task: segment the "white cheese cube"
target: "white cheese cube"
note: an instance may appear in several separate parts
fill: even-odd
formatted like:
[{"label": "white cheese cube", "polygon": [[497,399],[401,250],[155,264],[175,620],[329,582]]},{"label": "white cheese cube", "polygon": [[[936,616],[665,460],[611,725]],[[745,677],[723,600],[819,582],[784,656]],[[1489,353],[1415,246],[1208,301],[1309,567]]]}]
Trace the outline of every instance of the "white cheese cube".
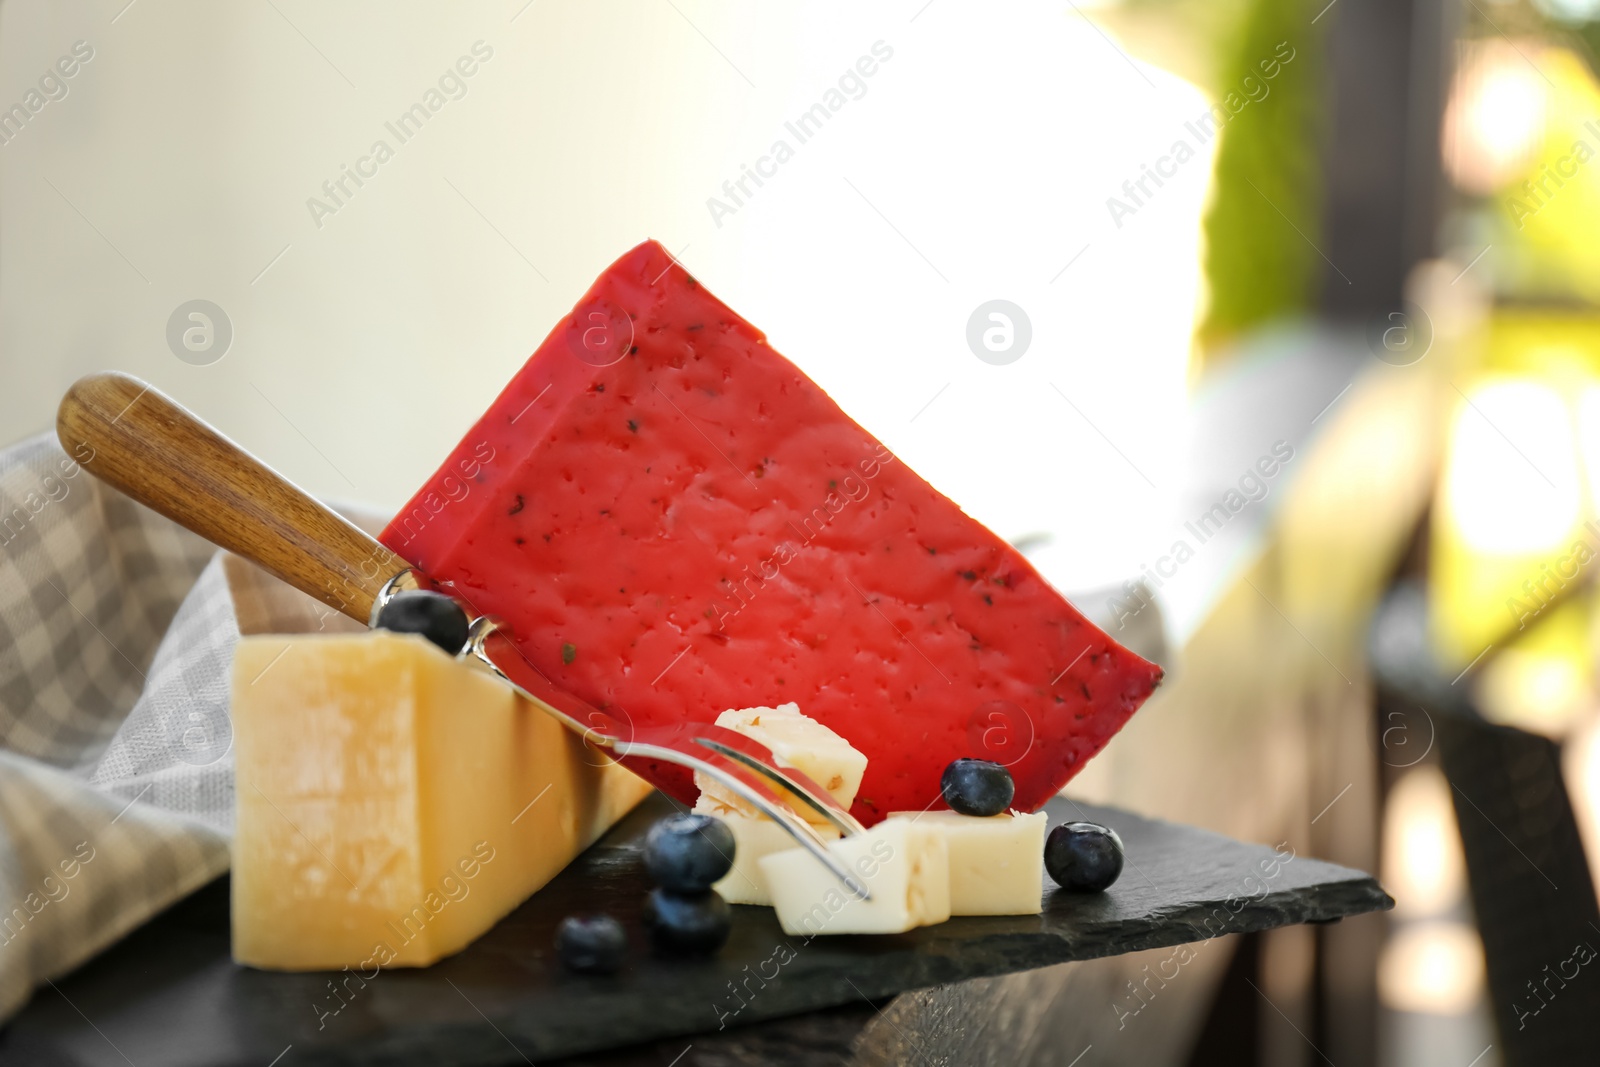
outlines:
[{"label": "white cheese cube", "polygon": [[967,816],[951,811],[931,811],[922,813],[906,812],[890,814],[889,821],[911,821],[942,834],[948,846],[951,914],[959,916],[1037,914],[1042,911],[1044,867],[1043,852],[1048,816],[1043,812],[1028,814],[1015,812],[988,817]]},{"label": "white cheese cube", "polygon": [[809,852],[798,848],[770,855],[759,861],[783,930],[789,935],[810,937],[822,934],[898,933],[947,920],[950,916],[948,847],[942,832],[905,820],[888,820],[869,830],[831,843],[829,848],[867,887],[873,898],[868,902],[857,898]]},{"label": "white cheese cube", "polygon": [[[694,807],[695,812],[711,815],[723,821],[733,834],[736,845],[733,868],[712,887],[729,903],[773,906],[759,862],[764,857],[775,853],[797,848],[796,841],[784,828],[763,815],[750,815],[716,802],[702,795]],[[816,826],[815,831],[824,838],[837,839],[840,835],[838,829],[828,826]]]},{"label": "white cheese cube", "polygon": [[[774,708],[762,707],[724,711],[716,720],[716,725],[730,729],[764,745],[772,752],[779,766],[799,770],[828,792],[841,807],[848,809],[854,801],[867,764],[867,758],[831,729],[800,713],[797,704],[790,703]],[[715,781],[697,773],[694,778],[702,796],[722,806],[754,816],[758,813]],[[797,806],[797,812],[813,824],[824,821],[809,808]]]}]

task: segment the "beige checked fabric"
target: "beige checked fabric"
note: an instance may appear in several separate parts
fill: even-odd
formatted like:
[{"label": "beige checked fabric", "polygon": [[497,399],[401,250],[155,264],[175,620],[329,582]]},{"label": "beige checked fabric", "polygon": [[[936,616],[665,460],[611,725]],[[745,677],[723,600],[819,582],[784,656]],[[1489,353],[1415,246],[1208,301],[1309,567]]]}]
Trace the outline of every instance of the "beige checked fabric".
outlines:
[{"label": "beige checked fabric", "polygon": [[[0,452],[0,1020],[14,1013],[37,987],[69,970],[228,868],[234,794],[228,695],[232,652],[240,634],[360,628],[98,482],[47,435]],[[355,515],[355,521],[372,528],[374,516]]]}]

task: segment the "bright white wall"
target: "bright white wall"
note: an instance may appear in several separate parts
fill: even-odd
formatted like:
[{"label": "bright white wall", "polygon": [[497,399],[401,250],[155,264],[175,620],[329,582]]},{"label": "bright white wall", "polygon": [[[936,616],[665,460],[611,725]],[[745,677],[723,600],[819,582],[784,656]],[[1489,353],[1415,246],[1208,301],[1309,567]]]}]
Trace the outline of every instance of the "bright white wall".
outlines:
[{"label": "bright white wall", "polygon": [[[1178,476],[1184,373],[1198,291],[1199,214],[1209,181],[1209,154],[1184,165],[1142,211],[1115,227],[1104,201],[1167,149],[1205,104],[1196,89],[1129,60],[1069,5],[922,0],[868,5],[720,4],[704,0],[440,4],[187,3],[153,0],[77,5],[9,0],[0,5],[0,107],[9,106],[81,38],[96,54],[0,153],[0,440],[47,429],[59,394],[80,373],[116,366],[152,380],[315,492],[392,507],[424,477],[606,262],[647,235],[659,238],[908,462],[1005,537],[1050,530],[1056,540],[1036,557],[1059,585],[1079,588],[1131,575],[1165,537]],[[736,213],[716,226],[705,203],[881,39],[894,57]],[[212,366],[188,366],[169,353],[163,333],[174,307],[196,297],[222,305],[236,330],[231,351]],[[966,319],[978,303],[1000,296],[1032,317],[1033,347],[1011,366],[984,365],[965,346]],[[412,142],[399,146],[384,128],[480,39],[494,54]],[[305,201],[383,136],[397,152],[338,214],[315,226]]]}]

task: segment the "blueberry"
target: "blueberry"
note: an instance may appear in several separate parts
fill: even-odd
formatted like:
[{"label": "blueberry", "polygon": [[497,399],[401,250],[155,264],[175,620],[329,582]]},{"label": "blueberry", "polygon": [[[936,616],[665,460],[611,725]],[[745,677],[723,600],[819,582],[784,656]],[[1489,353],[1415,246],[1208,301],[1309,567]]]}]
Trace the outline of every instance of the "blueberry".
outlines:
[{"label": "blueberry", "polygon": [[565,967],[576,972],[602,974],[613,973],[622,966],[627,946],[625,931],[617,920],[605,914],[570,916],[563,919],[557,929],[555,943],[558,956]]},{"label": "blueberry", "polygon": [[719,894],[711,890],[695,893],[677,893],[658,888],[649,893],[644,913],[644,921],[657,951],[665,955],[712,955],[728,940],[731,927],[731,910]]},{"label": "blueberry", "polygon": [[1124,866],[1124,848],[1120,837],[1110,828],[1090,822],[1073,822],[1054,828],[1047,837],[1044,852],[1044,862],[1049,875],[1064,889],[1079,892],[1097,892],[1106,889],[1116,881]]},{"label": "blueberry", "polygon": [[647,834],[644,851],[646,869],[654,882],[663,889],[679,893],[698,893],[707,890],[730,870],[735,852],[735,840],[726,823],[705,814],[687,813],[667,817],[656,823]]},{"label": "blueberry", "polygon": [[462,608],[447,595],[428,590],[410,590],[397,593],[379,612],[376,622],[377,628],[396,632],[419,634],[452,655],[458,655],[466,645],[468,637],[468,620]]},{"label": "blueberry", "polygon": [[941,780],[941,789],[945,802],[957,813],[974,816],[991,816],[1000,814],[1008,809],[1014,795],[1014,782],[1008,770],[998,763],[968,758],[952,761],[944,771]]}]

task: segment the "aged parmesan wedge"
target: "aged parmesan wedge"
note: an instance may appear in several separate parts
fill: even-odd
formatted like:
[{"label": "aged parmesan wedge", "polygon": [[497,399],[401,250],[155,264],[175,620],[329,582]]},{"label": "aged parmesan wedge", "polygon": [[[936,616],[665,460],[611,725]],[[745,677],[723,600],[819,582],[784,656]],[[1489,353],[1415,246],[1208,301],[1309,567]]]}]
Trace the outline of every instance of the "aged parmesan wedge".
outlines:
[{"label": "aged parmesan wedge", "polygon": [[973,817],[949,811],[892,813],[889,821],[913,821],[944,836],[949,856],[951,915],[960,916],[1038,914],[1042,911],[1043,887],[1043,849],[1048,817],[1044,812],[1029,814],[1014,812],[988,817]]},{"label": "aged parmesan wedge", "polygon": [[897,933],[947,920],[951,914],[948,846],[943,833],[907,819],[892,819],[862,833],[832,843],[829,848],[865,882],[873,898],[867,902],[849,895],[823,865],[799,847],[771,855],[759,860],[782,930],[791,935],[809,937],[825,934]]},{"label": "aged parmesan wedge", "polygon": [[599,754],[483,671],[447,655],[419,636],[375,632],[356,635],[256,636],[241,639],[234,662],[232,709],[236,762],[237,820],[232,874],[233,955],[239,963],[276,970],[328,970],[427,965],[464,947],[550,879],[650,791],[650,785]]},{"label": "aged parmesan wedge", "polygon": [[[842,737],[827,727],[801,713],[796,703],[787,703],[776,708],[762,707],[723,711],[714,722],[759,742],[771,750],[778,765],[799,770],[823,788],[845,809],[849,809],[854,801],[867,765],[867,758]],[[753,816],[755,811],[713,780],[696,772],[695,780],[702,797],[722,807]],[[813,824],[821,821],[814,811],[798,805],[797,812]]]},{"label": "aged parmesan wedge", "polygon": [[[796,848],[795,839],[776,823],[764,816],[732,808],[702,795],[694,807],[695,812],[711,815],[723,821],[733,834],[736,844],[733,865],[729,872],[712,887],[729,903],[769,906],[773,903],[759,861],[766,856]],[[840,831],[830,826],[815,826],[816,833],[827,839],[837,839]]]}]

